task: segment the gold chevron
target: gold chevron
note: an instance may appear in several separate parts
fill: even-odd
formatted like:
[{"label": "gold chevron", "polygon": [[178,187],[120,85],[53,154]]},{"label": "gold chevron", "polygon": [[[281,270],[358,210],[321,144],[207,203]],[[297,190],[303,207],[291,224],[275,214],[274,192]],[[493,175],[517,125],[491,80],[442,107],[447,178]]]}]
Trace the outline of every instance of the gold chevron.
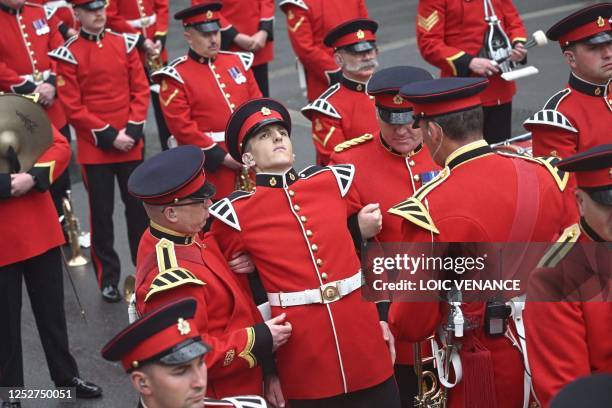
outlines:
[{"label": "gold chevron", "polygon": [[178,89],[175,89],[173,93],[172,93],[165,101],[161,95],[159,97],[164,107],[167,107],[174,98],[178,93]]},{"label": "gold chevron", "polygon": [[419,15],[418,16],[418,26],[428,32],[439,22],[439,15],[437,10],[434,10],[429,17],[425,18],[423,16]]},{"label": "gold chevron", "polygon": [[305,19],[305,18],[303,15],[293,27],[290,26],[288,27],[291,32],[296,32],[299,28]]}]

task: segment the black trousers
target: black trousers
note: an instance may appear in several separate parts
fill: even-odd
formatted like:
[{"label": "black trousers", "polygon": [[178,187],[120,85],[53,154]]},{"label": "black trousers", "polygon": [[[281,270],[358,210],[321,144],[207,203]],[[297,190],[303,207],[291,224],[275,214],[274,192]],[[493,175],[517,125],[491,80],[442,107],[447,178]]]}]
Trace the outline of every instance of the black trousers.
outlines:
[{"label": "black trousers", "polygon": [[159,139],[162,150],[168,150],[168,139],[171,134],[167,126],[161,107],[158,93],[151,91],[151,98],[158,134]]},{"label": "black trousers", "polygon": [[57,384],[65,383],[79,374],[76,362],[70,353],[64,307],[63,274],[60,248],[56,247],[42,254],[20,262],[0,267],[0,359],[0,386],[24,386],[21,333],[22,280],[25,280],[25,284],[52,380]]},{"label": "black trousers", "polygon": [[490,144],[501,142],[511,138],[512,114],[512,102],[505,104],[483,107],[484,115],[484,139]]},{"label": "black trousers", "polygon": [[[71,189],[71,184],[69,174],[69,168],[66,168],[62,174],[51,184],[49,190],[57,212],[59,216],[63,215],[63,209],[62,204],[63,198],[67,197],[66,191]],[[69,144],[71,140],[70,129],[68,124],[58,131],[67,139]]]},{"label": "black trousers", "polygon": [[254,75],[256,81],[261,92],[264,97],[269,97],[269,86],[268,69],[268,65],[269,64],[266,63],[251,67]]},{"label": "black trousers", "polygon": [[292,408],[383,408],[401,408],[400,399],[397,385],[393,376],[378,385],[366,389],[357,391],[328,398],[309,400],[290,400],[290,404]]},{"label": "black trousers", "polygon": [[132,171],[143,161],[132,161],[119,163],[83,165],[83,179],[88,192],[90,211],[91,253],[94,269],[100,289],[107,285],[118,285],[120,278],[120,263],[118,255],[114,249],[114,232],[113,219],[115,186],[114,181],[116,177],[118,183],[122,201],[124,205],[130,251],[132,263],[136,265],[136,258],[139,241],[148,224],[148,219],[141,202],[128,193],[127,186],[128,179]]},{"label": "black trousers", "polygon": [[417,377],[413,365],[397,364],[394,366],[395,378],[398,385],[402,408],[410,408],[414,407],[414,399],[418,392]]}]

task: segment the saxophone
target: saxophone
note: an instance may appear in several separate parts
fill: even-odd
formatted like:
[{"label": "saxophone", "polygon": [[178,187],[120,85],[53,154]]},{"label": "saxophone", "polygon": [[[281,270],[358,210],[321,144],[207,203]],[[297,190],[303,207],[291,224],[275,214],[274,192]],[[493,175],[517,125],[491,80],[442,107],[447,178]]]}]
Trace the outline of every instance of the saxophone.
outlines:
[{"label": "saxophone", "polygon": [[74,212],[71,197],[71,190],[66,190],[66,197],[63,198],[62,203],[65,223],[64,225],[71,249],[71,256],[67,263],[69,267],[77,267],[86,265],[88,261],[82,253],[79,241],[79,222]]}]

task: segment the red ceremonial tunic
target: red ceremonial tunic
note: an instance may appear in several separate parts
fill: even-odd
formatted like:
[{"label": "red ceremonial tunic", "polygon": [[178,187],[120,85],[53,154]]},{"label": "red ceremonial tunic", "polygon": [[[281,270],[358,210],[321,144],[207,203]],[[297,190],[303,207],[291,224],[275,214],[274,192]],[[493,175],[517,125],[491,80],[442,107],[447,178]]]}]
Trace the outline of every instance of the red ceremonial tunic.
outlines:
[{"label": "red ceremonial tunic", "polygon": [[303,108],[302,112],[312,123],[312,135],[317,154],[317,163],[321,165],[327,165],[335,146],[345,141],[367,134],[376,135],[379,130],[376,114],[376,109],[373,98],[366,93],[366,84],[351,80],[343,76],[340,83],[333,85],[314,101]]},{"label": "red ceremonial tunic", "polygon": [[[107,30],[97,36],[81,31],[79,35],[73,37],[50,54],[58,61],[58,85],[61,100],[66,108],[70,123],[75,128],[77,139],[77,161],[81,164],[98,164],[124,162],[142,159],[143,139],[143,130],[148,108],[149,88],[136,48],[137,37],[129,34],[117,34]],[[119,130],[124,129],[137,142],[128,153],[115,149],[112,145]]]},{"label": "red ceremonial tunic", "polygon": [[365,0],[345,0],[341,1],[329,0],[281,0],[279,5],[287,18],[287,29],[293,49],[298,59],[303,65],[306,72],[307,92],[307,100],[312,101],[324,92],[330,85],[330,74],[339,70],[333,58],[333,49],[325,46],[323,40],[327,33],[332,29],[344,22],[352,19],[369,17]]},{"label": "red ceremonial tunic", "polygon": [[[141,34],[145,38],[155,41],[158,39],[165,41],[168,32],[169,20],[168,14],[169,10],[169,0],[110,0],[106,9],[107,19],[107,25],[112,31],[123,33]],[[164,48],[162,59],[167,62],[167,56]],[[144,64],[145,58],[144,53],[141,53],[141,60]]]},{"label": "red ceremonial tunic", "polygon": [[[247,251],[255,263],[266,291],[270,293],[302,291],[308,289],[317,289],[324,284],[351,277],[359,271],[360,265],[345,220],[360,209],[351,184],[354,169],[349,164],[331,168],[314,166],[299,174],[292,169],[281,175],[257,174],[257,187],[254,193],[237,192],[211,206],[211,214],[217,218],[211,228],[226,258],[239,251]],[[360,290],[355,290],[336,301],[326,304],[297,305],[284,308],[272,306],[272,316],[287,313],[287,320],[292,326],[292,334],[288,342],[276,351],[278,371],[285,399],[308,399],[325,398],[374,386],[388,379],[392,374],[390,354],[383,339],[376,306],[362,300]]]},{"label": "red ceremonial tunic", "polygon": [[[239,33],[242,33],[250,36],[261,30],[268,31],[268,38],[265,46],[260,50],[254,53],[254,59],[253,66],[257,66],[272,61],[274,57],[273,41],[274,21],[274,13],[275,9],[274,0],[224,0],[221,12],[225,22],[230,25],[222,27],[222,33],[227,32],[232,39],[232,43],[228,46],[230,51],[245,51],[233,43],[233,38]],[[192,5],[206,3],[206,0],[192,0]]]},{"label": "red ceremonial tunic", "polygon": [[[610,254],[604,255],[600,254],[590,258],[587,254],[604,250],[602,243],[596,248],[592,238],[581,229],[582,225],[575,224],[567,229],[558,241],[560,248],[554,250],[559,254],[553,263],[548,263],[534,271],[531,278],[525,311],[526,337],[530,367],[536,396],[544,408],[548,407],[553,397],[567,384],[578,378],[599,372],[612,373],[612,341],[609,336],[612,331],[612,304],[609,297],[610,274]],[[584,293],[590,301],[538,302],[546,298],[536,298],[530,302],[529,298],[532,291],[544,291],[544,295],[552,293],[549,283],[555,286],[566,277],[579,275],[582,267],[586,277],[598,274],[605,279],[607,272],[608,292],[608,301],[601,297],[602,291],[590,292],[599,296],[590,298],[590,294]]]},{"label": "red ceremonial tunic", "polygon": [[138,250],[136,284],[135,288],[137,309],[140,315],[175,300],[193,296],[198,302],[194,319],[203,338],[213,349],[205,355],[208,372],[207,396],[221,398],[237,394],[262,395],[263,378],[257,355],[258,349],[267,346],[271,351],[271,344],[261,332],[262,318],[245,288],[229,268],[214,238],[210,235],[186,237],[152,223],[141,239]]},{"label": "red ceremonial tunic", "polygon": [[47,19],[50,22],[55,22],[59,25],[63,24],[67,30],[67,28],[77,29],[78,27],[77,21],[72,7],[68,0],[30,0],[29,3],[34,3],[43,6],[45,10]]},{"label": "red ceremonial tunic", "polygon": [[[420,52],[424,59],[441,70],[441,76],[459,76],[464,77],[473,76],[468,66],[472,56],[476,57],[483,47],[488,26],[485,20],[484,2],[480,0],[468,1],[446,0],[420,0],[418,5],[417,26],[417,41]],[[502,27],[512,44],[526,41],[526,31],[512,0],[491,0],[495,12],[501,23]],[[504,81],[499,74],[489,77],[490,84],[481,95],[483,106],[491,106],[511,102],[512,98],[516,91],[516,87],[513,81]]]},{"label": "red ceremonial tunic", "polygon": [[564,158],[589,149],[599,145],[611,142],[610,129],[612,122],[612,80],[608,81],[608,85],[595,85],[582,80],[572,73],[567,87],[557,93],[548,100],[542,109],[524,122],[525,128],[532,132],[533,153],[537,156],[552,156]]},{"label": "red ceremonial tunic", "polygon": [[[58,25],[47,20],[44,8],[38,5],[25,4],[19,11],[0,4],[0,25],[2,29],[2,35],[0,35],[0,91],[9,93],[28,94],[33,92],[40,83],[46,82],[56,86],[57,93],[61,93],[56,84],[56,65],[48,55],[51,50],[62,45],[63,39],[58,29]],[[56,97],[52,105],[46,109],[50,119],[55,127],[61,130],[66,124],[66,118],[61,101]]]},{"label": "red ceremonial tunic", "polygon": [[25,260],[41,254],[65,242],[61,227],[58,221],[57,213],[49,192],[45,190],[68,166],[71,154],[70,146],[65,137],[53,127],[53,143],[38,159],[33,168],[29,172],[36,175],[38,184],[26,194],[20,197],[0,198],[0,210],[4,218],[0,240],[3,249],[0,253],[0,266],[4,266]]},{"label": "red ceremonial tunic", "polygon": [[235,187],[236,172],[220,164],[226,153],[224,130],[231,113],[239,106],[249,100],[261,97],[261,93],[250,69],[253,58],[252,53],[240,53],[220,52],[214,60],[201,57],[191,49],[188,55],[173,61],[166,67],[153,75],[153,79],[160,84],[160,100],[164,116],[169,129],[179,145],[188,144],[199,146],[205,151],[207,176],[217,189],[216,198],[223,198],[233,191]]},{"label": "red ceremonial tunic", "polygon": [[[512,157],[494,153],[482,139],[464,146],[450,155],[440,176],[417,192],[414,196],[389,211],[406,219],[402,226],[403,242],[549,242],[576,219],[575,209],[571,204],[572,197],[560,190],[567,181],[567,175],[563,176],[543,163],[539,164],[525,158]],[[483,332],[485,303],[466,303],[461,306],[466,319],[479,322],[478,328],[465,332],[464,341],[475,339],[490,352],[496,403],[498,408],[523,406],[523,360],[520,351],[504,336],[488,336]],[[402,336],[412,341],[421,341],[432,335],[437,326],[447,322],[448,307],[442,303],[406,303],[392,303],[389,320],[394,320]],[[450,390],[449,407],[463,407],[466,390],[476,391],[478,384],[465,384],[464,380]],[[530,192],[533,188],[539,189],[537,194]],[[431,222],[423,221],[429,215]]]},{"label": "red ceremonial tunic", "polygon": [[[378,133],[376,137],[358,138],[336,146],[336,151],[332,154],[330,164],[336,164],[349,163],[355,165],[355,178],[352,184],[358,193],[362,203],[379,203],[383,215],[381,232],[375,237],[378,242],[397,243],[403,240],[401,230],[402,218],[387,215],[387,211],[400,200],[412,196],[423,184],[423,177],[431,177],[431,172],[439,170],[439,166],[433,161],[426,147],[421,147],[407,155],[403,155],[395,151],[385,143]],[[396,338],[396,348],[397,354],[396,363],[403,364],[413,364],[413,359],[411,342],[399,339],[399,333],[393,321],[388,321]]]}]

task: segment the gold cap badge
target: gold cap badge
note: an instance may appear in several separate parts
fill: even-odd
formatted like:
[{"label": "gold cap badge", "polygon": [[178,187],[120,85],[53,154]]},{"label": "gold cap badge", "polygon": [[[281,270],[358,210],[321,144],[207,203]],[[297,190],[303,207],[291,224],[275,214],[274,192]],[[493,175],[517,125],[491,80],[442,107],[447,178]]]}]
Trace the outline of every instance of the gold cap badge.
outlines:
[{"label": "gold cap badge", "polygon": [[365,38],[365,34],[363,30],[362,31],[361,29],[357,31],[356,35],[359,40],[360,38],[360,40]]},{"label": "gold cap badge", "polygon": [[179,330],[180,335],[184,336],[189,334],[191,330],[189,322],[183,319],[184,318],[179,318],[178,321],[177,326],[178,332]]},{"label": "gold cap badge", "polygon": [[397,95],[393,98],[393,102],[398,105],[400,105],[404,102],[403,98],[399,95]]},{"label": "gold cap badge", "polygon": [[605,21],[603,17],[601,16],[599,16],[596,23],[599,28],[600,26],[600,28],[604,26],[605,25]]},{"label": "gold cap badge", "polygon": [[208,19],[212,19],[213,17],[213,13],[210,9],[208,12],[207,10],[206,17]]},{"label": "gold cap badge", "polygon": [[269,108],[265,107],[263,107],[260,112],[263,116],[267,116],[271,115],[271,110]]}]

